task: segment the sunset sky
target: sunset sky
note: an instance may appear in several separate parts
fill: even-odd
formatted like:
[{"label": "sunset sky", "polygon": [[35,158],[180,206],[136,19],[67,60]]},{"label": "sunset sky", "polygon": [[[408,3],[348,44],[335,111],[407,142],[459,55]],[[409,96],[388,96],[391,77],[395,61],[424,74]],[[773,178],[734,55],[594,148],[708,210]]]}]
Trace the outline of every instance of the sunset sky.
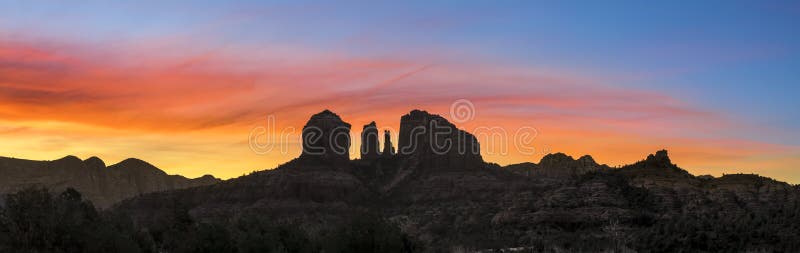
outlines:
[{"label": "sunset sky", "polygon": [[[131,156],[146,160],[172,174],[196,177],[209,173],[224,179],[274,167],[300,155],[299,132],[309,116],[328,108],[353,125],[354,154],[362,126],[373,120],[396,135],[400,117],[415,107],[450,118],[450,105],[461,98],[474,104],[474,119],[456,124],[469,131],[486,127],[500,127],[510,133],[526,127],[536,129],[535,154],[518,153],[511,143],[483,143],[484,160],[504,165],[528,161],[537,162],[546,152],[562,152],[576,157],[589,153],[599,162],[614,166],[635,162],[660,149],[668,149],[673,162],[695,174],[754,173],[800,184],[800,1],[615,1],[546,3],[537,1],[454,1],[386,3],[361,2],[171,1],[0,1],[0,156],[45,160],[74,155],[84,159],[96,155],[111,165]],[[253,131],[265,128],[271,115],[275,120],[274,134],[294,133],[285,140],[273,138],[277,146],[265,154],[254,152],[248,140]],[[510,147],[506,155],[486,150],[499,146]]]}]

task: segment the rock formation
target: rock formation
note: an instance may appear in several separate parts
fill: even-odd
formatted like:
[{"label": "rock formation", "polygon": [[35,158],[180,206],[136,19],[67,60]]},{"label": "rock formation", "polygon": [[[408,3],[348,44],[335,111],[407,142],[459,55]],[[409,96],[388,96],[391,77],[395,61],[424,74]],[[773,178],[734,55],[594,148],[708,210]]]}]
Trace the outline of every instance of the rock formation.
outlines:
[{"label": "rock formation", "polygon": [[645,161],[646,162],[648,166],[655,167],[672,167],[674,166],[671,161],[668,155],[668,151],[666,150],[659,150],[654,154],[650,154]]},{"label": "rock formation", "polygon": [[607,166],[597,164],[591,156],[585,155],[577,159],[562,153],[547,154],[542,158],[538,164],[527,162],[518,164],[514,164],[503,167],[503,170],[522,175],[545,179],[553,179],[562,180],[571,178],[588,173],[605,169],[611,169]]},{"label": "rock formation", "polygon": [[304,127],[302,133],[303,150],[300,158],[319,158],[323,161],[338,163],[345,163],[349,161],[350,136],[349,132],[351,127],[349,123],[345,122],[336,114],[328,110],[326,110],[312,116]]},{"label": "rock formation", "polygon": [[379,147],[378,132],[376,124],[373,120],[371,123],[364,126],[361,136],[361,159],[367,161],[371,161],[377,159],[379,156]]},{"label": "rock formation", "polygon": [[585,155],[576,160],[572,158],[572,157],[562,153],[556,153],[554,154],[549,154],[543,157],[539,163],[540,169],[535,174],[550,176],[575,176],[587,173],[588,172],[600,170],[600,167],[591,156]]},{"label": "rock formation", "polygon": [[393,157],[395,154],[395,149],[391,141],[391,136],[389,131],[385,129],[384,134],[384,146],[383,151],[381,154],[382,157],[388,157],[386,158]]},{"label": "rock formation", "polygon": [[398,155],[406,159],[413,159],[420,167],[434,169],[472,169],[482,167],[484,163],[480,154],[479,144],[473,135],[461,130],[441,116],[429,114],[427,111],[415,110],[401,117],[401,123],[399,137]]}]

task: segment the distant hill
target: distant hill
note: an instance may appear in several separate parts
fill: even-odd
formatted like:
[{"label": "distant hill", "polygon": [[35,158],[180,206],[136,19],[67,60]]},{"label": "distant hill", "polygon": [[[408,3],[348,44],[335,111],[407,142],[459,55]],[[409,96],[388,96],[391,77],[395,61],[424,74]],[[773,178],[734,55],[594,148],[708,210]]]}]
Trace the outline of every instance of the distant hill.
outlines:
[{"label": "distant hill", "polygon": [[[718,178],[694,176],[672,163],[666,151],[658,151],[640,162],[617,169],[597,164],[589,155],[576,159],[564,154],[549,154],[538,163],[527,163],[503,167],[483,162],[479,153],[468,151],[479,146],[473,135],[458,129],[441,117],[416,110],[402,117],[397,154],[371,154],[364,159],[350,160],[347,153],[303,153],[300,157],[273,170],[267,170],[208,186],[148,194],[124,201],[114,209],[129,215],[144,226],[156,226],[180,210],[185,210],[197,222],[225,223],[236,217],[252,214],[295,226],[313,236],[323,236],[327,230],[364,214],[377,214],[391,221],[428,248],[441,250],[522,248],[537,251],[572,251],[633,250],[649,252],[700,251],[795,251],[800,249],[800,188],[756,175],[727,175]],[[334,133],[351,127],[338,116],[328,110],[313,116],[304,129],[312,129],[349,147],[349,137]],[[428,129],[432,122],[449,129],[450,135],[436,135],[438,141],[450,142],[468,152],[443,152],[429,143],[431,136],[413,134],[412,129]],[[330,143],[308,142],[303,145],[310,150],[327,148]]]},{"label": "distant hill", "polygon": [[0,194],[12,193],[27,187],[45,187],[55,192],[60,192],[69,187],[75,188],[98,207],[106,208],[124,199],[147,193],[214,184],[221,181],[209,175],[194,179],[189,179],[182,176],[170,175],[150,164],[141,160],[131,158],[107,167],[102,160],[96,157],[81,160],[74,156],[68,156],[57,160],[49,161],[39,161],[0,157]]}]

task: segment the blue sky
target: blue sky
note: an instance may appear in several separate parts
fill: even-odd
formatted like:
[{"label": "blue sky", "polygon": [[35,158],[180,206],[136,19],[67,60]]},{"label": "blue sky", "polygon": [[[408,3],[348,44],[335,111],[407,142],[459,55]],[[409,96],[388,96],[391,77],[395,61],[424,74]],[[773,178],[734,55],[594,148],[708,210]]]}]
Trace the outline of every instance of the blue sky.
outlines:
[{"label": "blue sky", "polygon": [[[355,59],[359,61],[396,63],[408,69],[430,66],[470,65],[469,69],[491,76],[512,72],[516,75],[539,75],[580,79],[592,84],[593,89],[564,89],[571,97],[592,96],[599,85],[610,90],[632,91],[664,95],[667,104],[679,103],[682,108],[715,115],[713,120],[665,118],[676,138],[719,139],[733,139],[785,146],[795,151],[800,144],[800,103],[796,98],[800,90],[800,36],[796,28],[800,21],[800,1],[605,1],[601,2],[569,1],[408,1],[401,2],[343,1],[90,1],[74,2],[1,0],[0,5],[0,41],[9,45],[23,44],[75,58],[118,58],[122,61],[138,61],[120,52],[142,52],[142,58],[176,58],[200,55],[225,54],[224,59],[246,66],[252,61],[242,60],[259,48],[268,48],[271,55],[295,55],[286,60],[306,66],[316,66],[312,59]],[[525,93],[550,85],[539,81],[526,81],[497,90],[504,94]],[[460,94],[473,95],[478,99],[484,92],[467,83]],[[12,53],[0,59],[9,65],[26,57]],[[623,113],[637,110],[622,98],[609,104],[626,104]],[[577,115],[606,115],[585,108]],[[546,108],[550,114],[575,113]],[[513,111],[539,111],[543,109],[525,107]],[[652,106],[653,101],[644,101],[642,107]],[[491,85],[495,79],[487,79],[484,85]],[[660,129],[659,125],[647,125],[653,129]],[[600,125],[612,129],[618,125]]]}]

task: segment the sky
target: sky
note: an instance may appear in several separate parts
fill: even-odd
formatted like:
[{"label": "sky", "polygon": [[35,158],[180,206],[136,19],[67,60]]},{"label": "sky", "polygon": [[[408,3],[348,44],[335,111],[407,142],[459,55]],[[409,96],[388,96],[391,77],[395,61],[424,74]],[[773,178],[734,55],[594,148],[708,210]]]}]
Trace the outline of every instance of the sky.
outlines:
[{"label": "sky", "polygon": [[[590,153],[598,162],[616,166],[635,162],[660,149],[668,149],[673,162],[695,174],[755,173],[793,183],[800,183],[800,104],[796,98],[800,92],[800,4],[796,1],[607,1],[591,3],[583,1],[405,1],[401,3],[369,1],[0,1],[0,156],[48,160],[74,154],[84,159],[96,155],[111,164],[133,156],[150,162],[169,173],[195,177],[208,174],[227,179],[285,163],[300,154],[299,133],[309,116],[328,108],[353,125],[351,158],[357,158],[361,126],[375,120],[380,128],[392,130],[395,141],[400,117],[412,109],[423,109],[450,119],[465,130],[479,133],[489,128],[506,132],[509,138],[481,137],[483,159],[503,165],[538,161],[547,153],[562,152],[575,157]],[[470,107],[470,118],[453,120],[451,111],[458,100]],[[520,151],[515,139],[521,129],[532,133],[524,144],[533,148]]]}]

